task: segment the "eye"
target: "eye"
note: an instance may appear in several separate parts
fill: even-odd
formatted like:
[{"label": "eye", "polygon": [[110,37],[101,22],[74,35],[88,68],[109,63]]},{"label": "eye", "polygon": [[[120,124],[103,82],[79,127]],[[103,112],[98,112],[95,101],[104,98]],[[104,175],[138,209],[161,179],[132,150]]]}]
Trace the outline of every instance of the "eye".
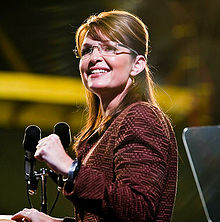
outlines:
[{"label": "eye", "polygon": [[89,47],[84,47],[81,52],[81,56],[84,56],[88,54],[91,54],[92,50],[92,46],[87,46]]},{"label": "eye", "polygon": [[109,45],[103,45],[102,48],[103,51],[109,53],[113,53],[117,51],[117,48],[115,46]]}]

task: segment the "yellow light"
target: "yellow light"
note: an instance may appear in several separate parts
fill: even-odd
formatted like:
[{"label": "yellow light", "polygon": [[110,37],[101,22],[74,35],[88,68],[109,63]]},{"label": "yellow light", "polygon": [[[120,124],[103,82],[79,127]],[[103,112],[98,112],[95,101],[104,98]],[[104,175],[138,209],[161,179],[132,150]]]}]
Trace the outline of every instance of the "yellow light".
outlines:
[{"label": "yellow light", "polygon": [[22,101],[39,102],[70,105],[73,104],[85,104],[85,96],[84,87],[82,84],[80,79],[71,77],[62,77],[27,73],[17,72],[0,72],[0,99]]}]

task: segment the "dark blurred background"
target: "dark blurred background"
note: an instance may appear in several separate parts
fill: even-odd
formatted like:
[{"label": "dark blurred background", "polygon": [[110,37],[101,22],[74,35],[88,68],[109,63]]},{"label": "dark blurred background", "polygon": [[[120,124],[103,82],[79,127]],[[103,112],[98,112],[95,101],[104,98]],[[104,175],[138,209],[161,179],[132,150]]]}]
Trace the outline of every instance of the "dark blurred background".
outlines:
[{"label": "dark blurred background", "polygon": [[[177,137],[179,148],[179,178],[176,204],[173,218],[173,222],[190,221],[206,221],[199,197],[182,142],[182,132],[184,128],[190,126],[213,125],[219,124],[219,80],[220,28],[220,4],[219,0],[128,0],[83,0],[79,1],[69,0],[63,0],[13,1],[1,1],[0,12],[0,176],[0,214],[13,214],[23,208],[28,206],[26,195],[24,177],[24,151],[22,145],[24,130],[29,124],[36,124],[41,128],[44,136],[52,132],[55,124],[60,121],[66,121],[71,127],[73,136],[77,134],[84,121],[84,110],[85,106],[84,91],[80,80],[77,61],[74,57],[72,51],[74,47],[74,34],[78,26],[90,15],[104,10],[119,9],[127,10],[136,14],[147,24],[150,35],[150,48],[149,61],[154,80],[158,83],[157,98],[162,108],[171,118]],[[71,203],[61,196],[52,216],[60,217],[73,215]],[[49,209],[56,194],[56,185],[48,179],[48,203]],[[33,197],[34,205],[38,210],[40,206],[40,189],[37,195]],[[43,167],[43,164],[37,163],[37,168]]]}]

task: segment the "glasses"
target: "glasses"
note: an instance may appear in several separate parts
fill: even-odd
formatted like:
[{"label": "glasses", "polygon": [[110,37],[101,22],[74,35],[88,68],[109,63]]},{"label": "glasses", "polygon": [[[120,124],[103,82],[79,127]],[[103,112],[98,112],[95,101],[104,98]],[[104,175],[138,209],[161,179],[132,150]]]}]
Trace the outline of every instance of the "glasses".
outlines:
[{"label": "glasses", "polygon": [[[97,45],[93,45],[87,44],[84,45],[81,52],[81,57],[79,54],[77,48],[73,49],[74,55],[75,53],[76,58],[84,59],[88,59],[92,54],[94,50],[94,48],[97,48],[100,54],[101,54],[104,56],[114,56],[120,54],[129,54],[133,53],[137,55],[138,55],[137,51],[123,44],[115,42],[104,42],[106,43],[101,43]],[[123,48],[125,48],[129,50],[131,52],[127,52],[123,51]]]}]

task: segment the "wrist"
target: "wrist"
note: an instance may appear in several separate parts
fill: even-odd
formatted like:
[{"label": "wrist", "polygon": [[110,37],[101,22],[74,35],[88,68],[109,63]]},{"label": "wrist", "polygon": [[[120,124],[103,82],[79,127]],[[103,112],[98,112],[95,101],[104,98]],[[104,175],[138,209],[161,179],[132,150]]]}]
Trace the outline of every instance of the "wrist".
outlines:
[{"label": "wrist", "polygon": [[68,172],[68,176],[67,181],[69,182],[73,182],[78,173],[80,166],[78,159],[75,159],[72,163],[70,167]]},{"label": "wrist", "polygon": [[69,157],[66,161],[59,165],[63,168],[59,169],[61,170],[56,172],[60,173],[63,177],[64,175],[64,178],[67,178],[68,177],[68,173],[73,161],[73,159]]}]

